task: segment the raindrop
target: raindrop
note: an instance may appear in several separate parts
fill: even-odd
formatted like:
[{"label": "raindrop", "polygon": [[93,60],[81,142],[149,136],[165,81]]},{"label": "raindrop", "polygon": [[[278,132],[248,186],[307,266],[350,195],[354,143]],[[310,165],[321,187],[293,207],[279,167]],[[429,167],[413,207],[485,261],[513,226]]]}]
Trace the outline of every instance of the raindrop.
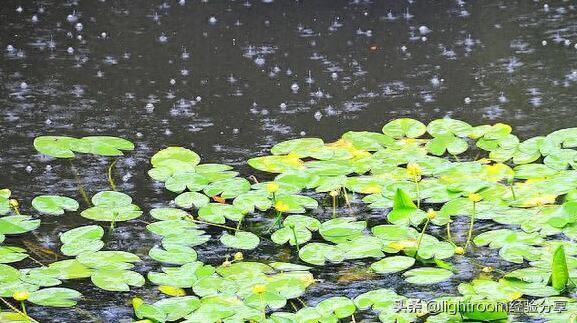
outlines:
[{"label": "raindrop", "polygon": [[297,93],[300,87],[299,86],[297,83],[293,83],[291,86],[291,90],[295,93]]},{"label": "raindrop", "polygon": [[545,40],[544,40],[541,42],[542,46],[546,46],[547,45],[547,41]]},{"label": "raindrop", "polygon": [[306,134],[306,132],[305,131],[301,131],[300,134],[301,136],[305,136]]},{"label": "raindrop", "polygon": [[176,84],[176,80],[175,79],[171,79],[170,82],[171,85],[175,85]]},{"label": "raindrop", "polygon": [[431,31],[431,29],[426,26],[423,25],[419,27],[419,32],[423,35],[429,34]]},{"label": "raindrop", "polygon": [[317,121],[320,121],[323,115],[322,114],[320,111],[316,111],[318,112],[315,112],[314,117]]},{"label": "raindrop", "polygon": [[101,34],[101,38],[104,39],[108,38],[107,37],[107,33],[106,32],[102,32]]},{"label": "raindrop", "polygon": [[70,14],[67,16],[67,20],[69,23],[73,23],[77,21],[77,17],[75,12],[72,13],[74,14]]},{"label": "raindrop", "polygon": [[265,59],[263,57],[259,56],[253,61],[259,66],[261,66],[265,64]]}]

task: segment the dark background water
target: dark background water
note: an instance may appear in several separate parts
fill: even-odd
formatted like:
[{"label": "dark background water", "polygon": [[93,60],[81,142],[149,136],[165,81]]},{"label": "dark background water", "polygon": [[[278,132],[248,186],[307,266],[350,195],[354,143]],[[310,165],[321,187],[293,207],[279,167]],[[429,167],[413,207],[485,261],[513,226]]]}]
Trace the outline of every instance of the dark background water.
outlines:
[{"label": "dark background water", "polygon": [[[518,136],[525,138],[577,125],[575,113],[577,74],[577,10],[571,1],[551,1],[546,8],[542,2],[532,1],[255,1],[45,1],[3,0],[0,9],[0,186],[12,189],[15,197],[27,205],[36,194],[61,194],[80,198],[69,163],[40,156],[32,147],[34,137],[48,134],[78,136],[107,134],[135,141],[137,149],[118,161],[115,174],[120,190],[131,195],[144,210],[165,205],[174,197],[145,175],[150,157],[161,148],[174,144],[196,150],[206,162],[221,162],[236,165],[246,177],[253,172],[243,163],[250,157],[264,154],[276,142],[307,135],[333,140],[348,130],[379,130],[388,120],[406,115],[427,122],[447,115],[475,124],[501,122],[512,124]],[[86,295],[77,310],[30,310],[40,321],[116,321],[130,318],[131,308],[122,305],[133,295],[157,296],[150,286],[123,294],[102,292],[86,281],[68,283]],[[313,305],[320,298],[335,295],[355,296],[378,286],[395,287],[399,293],[423,297],[455,292],[456,282],[419,290],[401,283],[399,276],[379,277],[345,284],[338,282],[338,270],[364,267],[369,263],[351,262],[338,268],[321,268],[314,273],[324,280],[303,297]],[[57,233],[89,222],[74,213],[59,217],[42,216],[43,226],[37,232],[10,241],[17,244],[26,240],[58,251]],[[140,222],[122,224],[107,241],[106,249],[123,249],[144,256],[155,241]],[[81,156],[74,161],[89,195],[108,188],[105,171],[112,159]],[[200,249],[199,260],[218,265],[230,251],[215,242]],[[249,259],[267,260],[283,252],[265,244],[247,255]],[[462,263],[460,279],[470,279],[478,272],[470,263]],[[148,260],[137,269],[143,273],[159,265]],[[358,209],[359,217],[380,217]]]}]

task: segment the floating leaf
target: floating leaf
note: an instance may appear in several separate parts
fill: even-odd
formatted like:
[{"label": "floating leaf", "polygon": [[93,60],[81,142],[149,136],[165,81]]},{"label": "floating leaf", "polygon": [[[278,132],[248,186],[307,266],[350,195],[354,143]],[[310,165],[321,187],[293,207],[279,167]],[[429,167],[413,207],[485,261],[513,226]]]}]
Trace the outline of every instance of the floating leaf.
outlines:
[{"label": "floating leaf", "polygon": [[115,222],[126,221],[140,217],[142,212],[138,206],[131,204],[132,198],[124,193],[112,191],[105,191],[95,194],[92,199],[92,202],[95,206],[81,212],[81,216],[90,219],[98,221],[106,221]]},{"label": "floating leaf", "polygon": [[0,217],[0,234],[5,235],[19,234],[34,230],[40,225],[41,220],[33,220],[32,217],[25,215],[14,215],[8,216]]},{"label": "floating leaf", "polygon": [[435,284],[449,279],[454,274],[450,271],[445,269],[439,268],[424,267],[420,268],[412,269],[404,273],[405,280],[410,283],[420,285]]},{"label": "floating leaf", "polygon": [[324,265],[327,260],[334,263],[342,262],[344,259],[344,254],[340,249],[335,246],[322,243],[317,243],[313,242],[306,245],[300,249],[299,253],[299,257],[304,261],[311,264],[318,265]]},{"label": "floating leaf", "polygon": [[72,307],[76,305],[78,300],[82,295],[78,292],[74,290],[66,288],[46,288],[31,293],[28,299],[29,302],[39,305],[43,306],[56,307]]},{"label": "floating leaf", "polygon": [[415,138],[422,136],[426,132],[427,128],[424,124],[416,120],[408,118],[403,118],[399,119],[396,119],[388,123],[383,127],[382,131],[384,134],[394,138],[400,138],[404,137]]},{"label": "floating leaf", "polygon": [[198,208],[202,207],[210,203],[210,199],[206,195],[196,192],[186,192],[179,195],[175,198],[175,202],[177,206],[183,208],[188,209],[193,207]]},{"label": "floating leaf", "polygon": [[132,271],[126,270],[106,270],[102,269],[94,272],[91,276],[91,281],[98,287],[105,290],[112,291],[130,291],[130,286],[139,287],[143,286],[146,280],[138,273]]},{"label": "floating leaf", "polygon": [[234,235],[229,234],[225,232],[221,237],[220,240],[223,244],[231,248],[251,250],[257,247],[260,242],[259,237],[254,234],[250,232],[240,231],[236,231]]},{"label": "floating leaf", "polygon": [[356,219],[352,217],[342,217],[333,219],[323,222],[319,228],[319,232],[324,239],[335,243],[339,243],[351,240],[361,235],[363,230],[366,228],[366,221],[356,221]]},{"label": "floating leaf", "polygon": [[397,272],[402,271],[411,267],[415,264],[415,260],[413,257],[399,256],[394,256],[392,257],[387,257],[375,263],[371,264],[371,269],[380,274],[384,274],[393,273]]},{"label": "floating leaf", "polygon": [[204,193],[209,196],[214,196],[221,195],[219,196],[226,199],[233,198],[241,194],[249,191],[251,187],[249,182],[243,178],[231,178],[217,181],[210,184],[204,188]]},{"label": "floating leaf", "polygon": [[43,136],[35,138],[34,142],[34,146],[37,151],[41,153],[52,157],[61,158],[71,158],[75,157],[75,153],[71,150],[71,146],[79,141],[79,139],[69,137],[59,136]]},{"label": "floating leaf", "polygon": [[79,206],[78,202],[73,199],[67,197],[51,195],[42,195],[34,198],[32,202],[32,206],[38,211],[42,213],[54,215],[59,215],[64,214],[64,211],[74,211],[78,210]]},{"label": "floating leaf", "polygon": [[112,270],[129,269],[134,266],[132,263],[140,261],[139,257],[131,253],[122,251],[99,251],[91,253],[83,253],[78,255],[76,259],[82,264],[88,267],[97,269],[108,270]]},{"label": "floating leaf", "polygon": [[193,262],[197,260],[197,254],[195,250],[187,246],[175,244],[163,244],[164,249],[156,246],[152,248],[149,252],[150,257],[155,260],[163,263],[181,265],[186,263]]},{"label": "floating leaf", "polygon": [[244,216],[244,212],[240,209],[235,206],[226,204],[214,203],[210,203],[202,207],[198,210],[199,219],[205,221],[213,223],[221,224],[225,223],[227,219],[234,221],[239,221]]}]

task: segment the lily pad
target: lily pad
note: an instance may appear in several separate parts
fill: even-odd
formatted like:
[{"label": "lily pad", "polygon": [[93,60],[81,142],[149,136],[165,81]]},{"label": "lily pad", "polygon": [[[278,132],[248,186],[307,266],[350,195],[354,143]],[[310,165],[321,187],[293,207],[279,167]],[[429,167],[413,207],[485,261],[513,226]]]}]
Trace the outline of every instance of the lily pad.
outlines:
[{"label": "lily pad", "polygon": [[250,232],[240,231],[236,231],[234,235],[229,234],[225,232],[221,237],[220,240],[223,244],[231,248],[251,250],[257,247],[260,242],[259,237],[254,234]]},{"label": "lily pad", "polygon": [[406,281],[413,284],[422,285],[434,284],[448,280],[449,278],[453,276],[452,272],[448,270],[440,268],[423,267],[421,268],[411,269],[403,274]]},{"label": "lily pad", "polygon": [[403,256],[395,256],[391,257],[387,257],[380,260],[372,264],[371,265],[371,269],[380,274],[387,274],[402,271],[411,267],[415,264],[415,258],[411,257]]},{"label": "lily pad", "polygon": [[64,214],[64,211],[78,211],[79,205],[77,201],[68,197],[52,195],[42,195],[34,198],[32,202],[32,206],[38,211],[42,213],[54,215],[60,215]]}]

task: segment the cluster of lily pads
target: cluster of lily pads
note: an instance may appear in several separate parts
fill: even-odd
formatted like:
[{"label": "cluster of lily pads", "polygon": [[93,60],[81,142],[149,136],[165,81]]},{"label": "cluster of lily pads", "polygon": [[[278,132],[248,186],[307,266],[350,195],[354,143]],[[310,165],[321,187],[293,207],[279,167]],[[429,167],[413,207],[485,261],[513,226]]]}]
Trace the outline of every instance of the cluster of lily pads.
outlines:
[{"label": "cluster of lily pads", "polygon": [[[21,215],[19,203],[8,189],[0,190],[0,299],[11,311],[0,312],[0,320],[15,321],[29,320],[24,303],[60,307],[74,306],[81,297],[79,291],[58,287],[63,281],[89,278],[95,286],[105,290],[120,292],[144,286],[147,280],[166,296],[158,300],[133,299],[134,318],[151,322],[323,322],[354,321],[359,312],[374,311],[382,322],[457,322],[463,320],[507,320],[512,314],[499,310],[481,312],[468,310],[451,313],[422,310],[410,312],[398,310],[398,302],[416,301],[387,288],[332,297],[315,304],[306,304],[300,298],[315,281],[311,267],[364,259],[371,264],[366,268],[377,276],[400,275],[408,284],[423,285],[441,284],[455,278],[454,259],[462,258],[478,266],[479,278],[460,284],[453,295],[441,295],[434,301],[487,303],[526,300],[565,304],[564,310],[552,313],[524,313],[550,322],[566,322],[577,317],[577,302],[571,297],[577,270],[577,182],[577,127],[521,141],[507,124],[473,126],[455,119],[437,119],[426,125],[416,120],[405,118],[389,121],[380,132],[350,131],[331,144],[317,138],[292,139],[273,146],[270,155],[250,159],[247,164],[265,174],[245,179],[229,165],[202,163],[199,154],[182,147],[168,147],[153,155],[148,175],[174,194],[174,201],[164,207],[152,209],[146,227],[159,241],[147,255],[163,267],[142,274],[132,269],[142,258],[128,251],[106,249],[105,228],[92,223],[62,233],[60,253],[67,258],[46,265],[34,259],[23,247],[6,244],[5,237],[36,230],[43,216],[60,216],[80,210],[78,201],[59,195],[37,195],[30,204],[41,216]],[[57,158],[74,158],[78,152],[104,156],[120,156],[135,146],[123,138],[97,136],[78,138],[48,136],[35,138],[34,146],[40,153]],[[114,230],[118,222],[135,220],[144,214],[128,195],[118,191],[109,170],[110,191],[97,192],[79,214],[87,220],[109,222],[108,230]],[[258,248],[263,238],[290,247],[299,263],[246,261],[242,251]],[[194,248],[216,239],[231,251],[219,264],[204,263]],[[475,262],[476,254],[480,248],[491,249],[515,269],[507,271]],[[468,229],[465,235],[453,228],[455,219],[465,220]],[[324,197],[325,202],[321,207],[315,197]],[[479,228],[479,221],[493,224]],[[368,227],[369,214],[375,226]],[[363,206],[373,210],[364,213]]]}]

